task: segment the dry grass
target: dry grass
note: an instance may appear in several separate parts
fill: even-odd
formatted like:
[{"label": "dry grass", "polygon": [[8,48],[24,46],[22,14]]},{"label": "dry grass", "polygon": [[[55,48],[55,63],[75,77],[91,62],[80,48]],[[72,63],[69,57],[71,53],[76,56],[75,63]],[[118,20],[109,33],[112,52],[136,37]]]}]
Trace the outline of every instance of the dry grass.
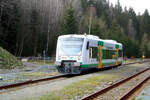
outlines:
[{"label": "dry grass", "polygon": [[62,89],[54,91],[45,95],[40,97],[41,98],[36,99],[38,98],[34,99],[36,98],[27,99],[30,100],[66,100],[75,99],[77,97],[84,96],[82,95],[87,94],[96,89],[96,87],[102,84],[107,82],[111,82],[111,80],[113,80],[118,76],[110,75],[112,74],[107,74],[105,75],[96,75],[85,80],[80,80],[82,81],[75,82],[67,86],[66,86]]},{"label": "dry grass", "polygon": [[37,77],[50,76],[58,75],[58,73],[56,72],[47,73],[41,72],[31,72],[29,73],[21,73],[20,75],[24,77]]}]

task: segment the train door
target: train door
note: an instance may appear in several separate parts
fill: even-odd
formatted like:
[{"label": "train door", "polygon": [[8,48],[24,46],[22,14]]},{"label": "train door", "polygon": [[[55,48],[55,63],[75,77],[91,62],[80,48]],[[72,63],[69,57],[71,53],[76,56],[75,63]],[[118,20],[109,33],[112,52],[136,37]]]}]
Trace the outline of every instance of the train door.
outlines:
[{"label": "train door", "polygon": [[88,44],[87,42],[88,46],[87,49],[88,47],[88,55],[87,53],[88,59],[88,63],[91,64],[91,67],[98,67],[96,66],[97,62],[97,40],[89,40]]},{"label": "train door", "polygon": [[119,52],[118,54],[119,50],[119,45],[117,45],[115,46],[116,50],[116,64],[114,65],[118,65],[118,56]]},{"label": "train door", "polygon": [[98,67],[99,69],[102,68],[102,52],[103,42],[102,41],[98,41]]}]

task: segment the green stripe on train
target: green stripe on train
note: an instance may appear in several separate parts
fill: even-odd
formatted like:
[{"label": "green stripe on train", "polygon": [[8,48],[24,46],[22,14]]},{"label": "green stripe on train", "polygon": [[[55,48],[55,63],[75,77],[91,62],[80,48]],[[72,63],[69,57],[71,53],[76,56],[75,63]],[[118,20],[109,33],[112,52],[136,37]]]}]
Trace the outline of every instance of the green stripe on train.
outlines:
[{"label": "green stripe on train", "polygon": [[81,67],[86,68],[91,67],[95,67],[99,65],[97,64],[82,64]]},{"label": "green stripe on train", "polygon": [[[98,62],[97,64],[81,64],[81,67],[84,68],[89,68],[87,67],[93,68],[98,66]],[[103,66],[107,65],[111,65],[114,64],[114,66],[116,62],[111,62],[107,63],[102,63]],[[122,61],[118,62],[118,63],[122,63],[120,62]]]},{"label": "green stripe on train", "polygon": [[98,47],[99,45],[103,46],[104,44],[104,42],[102,41],[98,41]]},{"label": "green stripe on train", "polygon": [[117,44],[116,43],[115,48],[119,48],[119,45]]}]

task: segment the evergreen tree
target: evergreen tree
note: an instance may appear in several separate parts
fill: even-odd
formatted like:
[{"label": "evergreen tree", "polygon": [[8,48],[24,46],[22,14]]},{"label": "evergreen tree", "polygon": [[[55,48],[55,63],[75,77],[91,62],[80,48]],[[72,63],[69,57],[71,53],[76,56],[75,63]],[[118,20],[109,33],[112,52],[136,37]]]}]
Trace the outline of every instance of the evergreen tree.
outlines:
[{"label": "evergreen tree", "polygon": [[85,12],[88,7],[88,5],[87,0],[81,0],[83,10],[84,10]]},{"label": "evergreen tree", "polygon": [[65,20],[65,21],[63,25],[63,30],[62,28],[63,32],[61,33],[66,34],[77,34],[78,33],[78,29],[77,22],[75,15],[75,12],[72,6],[68,9],[67,9],[64,20]]},{"label": "evergreen tree", "polygon": [[109,36],[107,36],[111,39],[117,40],[119,43],[120,39],[121,35],[122,36],[121,28],[120,27],[117,23],[116,19],[114,19],[111,26],[109,30]]},{"label": "evergreen tree", "polygon": [[146,34],[145,32],[142,38],[141,45],[141,50],[140,51],[142,56],[143,51],[146,57],[150,57],[149,53],[150,55],[148,48],[148,41],[149,43],[148,38],[147,32]]},{"label": "evergreen tree", "polygon": [[8,44],[6,45],[5,43],[4,48],[5,48],[10,52],[13,54],[15,54],[16,50],[16,43],[18,39],[18,35],[20,34],[20,24],[21,20],[20,16],[21,18],[20,5],[19,7],[20,3],[18,0],[13,0],[7,3],[9,4],[4,7],[6,8],[3,8],[3,12],[4,11],[1,16],[2,17],[1,22],[2,20],[3,32],[3,33],[5,37],[4,41],[6,41],[4,42]]},{"label": "evergreen tree", "polygon": [[79,27],[80,27],[80,31],[79,29],[80,33],[85,34],[83,33],[88,33],[89,31],[89,16],[84,16],[82,21]]},{"label": "evergreen tree", "polygon": [[129,11],[129,17],[132,21],[133,26],[132,29],[133,27],[136,32],[136,37],[138,37],[139,33],[139,23],[137,19],[135,11],[134,12],[133,8],[130,8]]},{"label": "evergreen tree", "polygon": [[142,16],[141,21],[141,25],[140,29],[141,31],[141,35],[144,33],[146,33],[150,35],[150,18],[148,10],[147,11],[147,8]]},{"label": "evergreen tree", "polygon": [[[42,53],[44,47],[45,49],[46,39],[47,34],[44,34],[47,29],[48,24],[55,26],[52,28],[48,28],[50,29],[49,33],[50,37],[49,46],[52,47],[50,53],[48,54],[52,54],[52,49],[55,48],[55,43],[50,41],[56,41],[55,36],[53,32],[57,28],[58,35],[65,34],[78,34],[78,24],[79,22],[79,28],[80,32],[84,33],[88,33],[89,25],[89,6],[92,5],[93,7],[93,13],[97,15],[93,17],[91,30],[91,34],[96,35],[103,39],[104,38],[117,40],[119,42],[123,43],[124,50],[124,54],[129,57],[134,56],[134,57],[141,56],[144,50],[146,56],[150,55],[149,53],[150,49],[150,15],[147,9],[142,15],[137,15],[132,7],[128,9],[125,7],[123,11],[119,1],[114,8],[107,0],[81,0],[82,6],[83,9],[77,9],[80,14],[78,12],[78,22],[75,15],[75,10],[71,7],[65,11],[64,18],[60,16],[59,18],[59,10],[62,12],[67,8],[61,9],[65,6],[70,2],[66,0],[61,2],[56,2],[61,4],[58,4],[57,10],[51,9],[52,6],[50,8],[49,10],[46,9],[47,5],[43,3],[48,3],[52,4],[52,2],[48,0],[40,2],[36,0],[29,1],[33,4],[27,4],[28,0],[23,0],[23,3],[19,0],[0,0],[0,45],[7,50],[12,53],[17,55],[30,56],[37,55],[37,53]],[[74,7],[80,6],[80,2],[73,2]],[[60,27],[59,23],[63,23],[62,27]],[[56,11],[56,13],[51,16],[50,15]],[[50,13],[46,17],[47,12]],[[32,8],[33,6],[37,6],[33,9]],[[61,3],[65,3],[62,6]],[[30,9],[26,9],[27,6]],[[143,41],[147,40],[147,42]]]},{"label": "evergreen tree", "polygon": [[121,24],[121,18],[122,8],[120,4],[120,1],[118,0],[117,4],[115,6],[115,13],[116,19],[119,24]]},{"label": "evergreen tree", "polygon": [[100,37],[101,38],[105,38],[105,35],[103,31],[104,31],[100,26],[100,22],[98,18],[97,18],[93,19],[93,20],[91,32],[92,35],[96,35]]},{"label": "evergreen tree", "polygon": [[30,24],[31,22],[30,26],[31,36],[32,41],[31,39],[32,43],[31,47],[32,46],[31,48],[33,48],[33,51],[32,51],[35,57],[37,55],[37,51],[39,40],[40,32],[39,28],[40,30],[40,24],[39,15],[36,9],[34,8],[33,7],[31,14],[31,21]]}]

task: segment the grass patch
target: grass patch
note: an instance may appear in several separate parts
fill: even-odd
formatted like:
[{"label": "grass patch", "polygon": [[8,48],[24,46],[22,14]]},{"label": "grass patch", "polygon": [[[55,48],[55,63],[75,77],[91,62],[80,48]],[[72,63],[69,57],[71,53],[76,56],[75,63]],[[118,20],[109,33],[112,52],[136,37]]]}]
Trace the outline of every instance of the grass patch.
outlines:
[{"label": "grass patch", "polygon": [[41,72],[30,72],[28,73],[21,73],[20,75],[24,77],[34,77],[47,76],[53,76],[59,74],[56,72],[47,73]]},{"label": "grass patch", "polygon": [[123,61],[123,64],[126,64],[136,62],[142,61],[142,59],[140,58],[138,59],[128,59]]},{"label": "grass patch", "polygon": [[95,88],[105,82],[110,82],[110,81],[115,79],[118,76],[110,75],[112,74],[108,74],[99,76],[98,75],[88,78],[87,79],[76,82],[73,83],[69,85],[64,87],[63,89],[57,90],[54,91],[50,93],[35,99],[34,98],[30,99],[26,99],[29,100],[63,100],[78,99],[75,97],[79,96],[79,97],[84,95],[82,94],[86,94],[89,93],[94,90],[95,90]]},{"label": "grass patch", "polygon": [[44,76],[45,74],[41,72],[32,72],[30,73],[22,73],[19,75],[24,76]]}]

